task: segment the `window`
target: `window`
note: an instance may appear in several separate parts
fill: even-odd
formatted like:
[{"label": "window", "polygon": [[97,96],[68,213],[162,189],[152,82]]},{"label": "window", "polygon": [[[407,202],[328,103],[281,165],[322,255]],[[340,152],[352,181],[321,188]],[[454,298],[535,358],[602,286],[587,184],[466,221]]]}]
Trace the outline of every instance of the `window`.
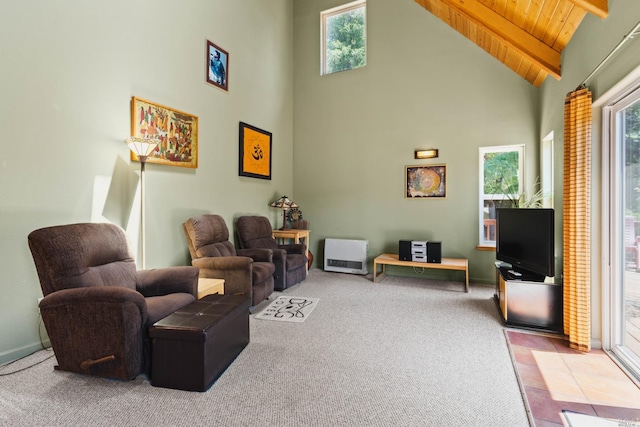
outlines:
[{"label": "window", "polygon": [[366,0],[360,0],[321,12],[321,75],[362,67],[366,64]]},{"label": "window", "polygon": [[640,306],[640,248],[639,244],[640,226],[640,78],[632,84],[631,88],[618,93],[605,102],[602,112],[603,129],[602,166],[603,210],[602,214],[603,222],[603,255],[607,257],[604,261],[603,272],[603,318],[605,323],[603,329],[603,349],[611,351],[616,362],[621,365],[638,380],[640,380]]},{"label": "window", "polygon": [[541,182],[542,200],[542,208],[554,208],[554,179],[553,175],[554,171],[554,160],[553,156],[554,146],[554,134],[552,132],[543,139],[541,147],[541,172],[542,178]]},{"label": "window", "polygon": [[513,145],[511,146],[489,147],[481,147],[479,155],[480,164],[479,171],[480,177],[479,181],[480,185],[479,192],[480,196],[479,235],[480,246],[495,246],[496,240],[496,209],[503,207],[513,207],[518,201],[523,191],[522,179],[523,175],[524,145]]}]

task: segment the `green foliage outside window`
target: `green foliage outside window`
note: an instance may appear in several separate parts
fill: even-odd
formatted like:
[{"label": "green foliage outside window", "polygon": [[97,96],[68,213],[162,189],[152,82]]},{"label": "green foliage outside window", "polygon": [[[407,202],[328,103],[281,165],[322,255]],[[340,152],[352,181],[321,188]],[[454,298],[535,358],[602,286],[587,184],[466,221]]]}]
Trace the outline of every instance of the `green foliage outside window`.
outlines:
[{"label": "green foliage outside window", "polygon": [[520,190],[520,186],[518,173],[519,169],[518,151],[510,151],[508,152],[492,152],[484,154],[484,193],[487,195],[496,195],[515,196],[519,195]]},{"label": "green foliage outside window", "polygon": [[627,214],[633,216],[637,219],[640,219],[640,102],[637,102],[624,110],[625,142],[625,178],[626,202]]},{"label": "green foliage outside window", "polygon": [[347,70],[360,67],[366,65],[366,44],[365,21],[365,8],[361,7],[343,13],[328,17],[326,20],[326,73],[330,73]]}]

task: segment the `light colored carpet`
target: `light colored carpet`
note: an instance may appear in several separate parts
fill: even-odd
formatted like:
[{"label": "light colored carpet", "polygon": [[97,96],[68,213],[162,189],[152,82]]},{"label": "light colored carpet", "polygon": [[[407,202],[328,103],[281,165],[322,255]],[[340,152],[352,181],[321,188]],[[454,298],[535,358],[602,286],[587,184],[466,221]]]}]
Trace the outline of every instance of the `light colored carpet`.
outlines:
[{"label": "light colored carpet", "polygon": [[[312,270],[306,281],[286,291],[272,295],[302,295],[323,300],[305,323],[296,323],[250,320],[251,342],[213,386],[205,393],[189,392],[153,387],[143,375],[128,383],[53,371],[54,358],[14,375],[0,377],[0,426],[254,426],[458,426],[517,427],[529,424],[490,287],[473,286],[468,294],[461,290],[460,283],[388,276],[381,283],[373,283],[366,277]],[[0,373],[21,368],[52,353],[43,351],[3,369]],[[254,312],[270,304],[264,301]]]}]

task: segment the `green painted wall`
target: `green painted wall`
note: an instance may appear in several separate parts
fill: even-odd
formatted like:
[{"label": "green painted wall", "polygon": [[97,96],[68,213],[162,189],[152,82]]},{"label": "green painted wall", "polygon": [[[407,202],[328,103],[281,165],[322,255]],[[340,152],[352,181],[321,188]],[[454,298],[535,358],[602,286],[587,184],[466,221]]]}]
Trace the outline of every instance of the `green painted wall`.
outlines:
[{"label": "green painted wall", "polygon": [[[541,88],[541,120],[540,127],[541,135],[546,135],[553,131],[555,139],[555,152],[556,236],[557,257],[562,257],[562,192],[564,135],[563,114],[565,95],[578,87],[640,20],[640,7],[636,0],[610,0],[609,5],[609,16],[604,20],[587,15],[563,53],[562,80],[547,79]],[[602,138],[601,128],[597,124],[600,119],[599,111],[594,111],[595,125],[592,130],[592,257],[591,281],[592,337],[596,346],[602,335],[602,278],[603,266],[601,209],[603,201],[601,196],[602,190],[601,180]],[[640,64],[640,44],[636,37],[624,45],[587,83],[593,94],[594,102],[621,80]]]},{"label": "green painted wall", "polygon": [[[442,241],[443,256],[469,258],[471,281],[490,283],[494,281],[495,252],[478,251],[478,147],[511,144],[526,144],[526,181],[533,183],[537,173],[539,90],[412,1],[367,0],[368,54],[366,67],[320,77],[320,11],[342,4],[339,0],[295,1],[294,10],[294,187],[296,198],[310,222],[312,250],[322,267],[323,241],[326,237],[364,239],[369,241],[369,270],[375,256],[383,252],[397,252],[399,239]],[[406,164],[447,164],[447,199],[416,200],[404,198],[404,174]],[[416,148],[439,148],[440,158],[430,161],[413,160]],[[408,269],[397,268],[394,274],[407,274]],[[460,280],[460,273],[453,273],[452,278]]]},{"label": "green painted wall", "polygon": [[[319,76],[319,12],[343,2],[335,0],[253,0],[196,2],[140,1],[84,2],[79,0],[8,2],[0,16],[0,55],[3,64],[0,82],[0,122],[4,155],[0,160],[0,364],[39,348],[37,299],[42,296],[25,237],[32,230],[42,226],[99,219],[103,185],[117,170],[137,174],[139,163],[130,163],[122,140],[129,135],[129,100],[135,95],[200,116],[200,161],[197,170],[153,165],[147,167],[147,266],[188,265],[189,259],[180,224],[192,214],[221,213],[229,225],[241,214],[268,215],[274,224],[280,218],[267,204],[283,193],[293,197],[311,223],[311,247],[321,268],[323,240],[328,237],[368,239],[370,262],[379,252],[396,251],[398,239],[442,240],[444,256],[469,257],[472,281],[492,283],[494,253],[475,250],[478,239],[478,147],[522,143],[527,147],[526,175],[530,182],[538,173],[538,140],[552,130],[556,133],[556,207],[561,209],[562,169],[562,112],[564,96],[584,78],[640,18],[635,0],[612,0],[610,17],[604,21],[588,16],[563,54],[563,80],[548,79],[538,90],[412,1],[368,0],[368,65],[362,69],[325,76]],[[273,179],[269,181],[237,177],[238,121],[244,121],[274,133]],[[443,163],[448,166],[448,197],[443,200],[405,200],[403,194],[405,165]],[[207,37],[230,52],[230,92],[221,91],[204,83],[204,52]],[[593,82],[600,94],[640,63],[640,45],[630,45]],[[439,148],[438,161],[415,161],[412,154],[415,148]],[[600,290],[595,279],[594,296]]]},{"label": "green painted wall", "polygon": [[[117,164],[138,174],[141,165],[129,162],[129,152],[123,141],[130,133],[130,98],[137,96],[199,116],[199,164],[197,170],[148,164],[146,173],[147,243],[147,264],[149,268],[190,263],[181,223],[191,215],[203,213],[220,213],[231,227],[234,218],[244,213],[267,215],[275,222],[277,213],[267,205],[279,195],[293,191],[293,124],[292,0],[179,1],[155,0],[124,1],[45,0],[24,2],[4,2],[0,19],[0,119],[2,155],[0,165],[0,363],[17,358],[39,347],[37,299],[42,295],[27,243],[28,232],[41,227],[101,218],[95,207],[105,200],[99,184],[111,176]],[[273,133],[273,177],[272,181],[238,177],[238,124],[241,120]],[[207,38],[230,52],[228,93],[205,83],[205,51]]]}]

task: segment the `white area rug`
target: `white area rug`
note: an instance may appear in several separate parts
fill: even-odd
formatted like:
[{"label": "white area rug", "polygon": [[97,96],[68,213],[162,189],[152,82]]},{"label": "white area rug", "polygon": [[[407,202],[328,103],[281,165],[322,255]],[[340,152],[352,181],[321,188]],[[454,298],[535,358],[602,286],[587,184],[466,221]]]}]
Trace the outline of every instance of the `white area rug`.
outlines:
[{"label": "white area rug", "polygon": [[293,322],[301,322],[305,321],[317,305],[319,298],[310,298],[294,296],[280,296],[272,302],[263,310],[255,316],[256,319],[280,321]]}]

